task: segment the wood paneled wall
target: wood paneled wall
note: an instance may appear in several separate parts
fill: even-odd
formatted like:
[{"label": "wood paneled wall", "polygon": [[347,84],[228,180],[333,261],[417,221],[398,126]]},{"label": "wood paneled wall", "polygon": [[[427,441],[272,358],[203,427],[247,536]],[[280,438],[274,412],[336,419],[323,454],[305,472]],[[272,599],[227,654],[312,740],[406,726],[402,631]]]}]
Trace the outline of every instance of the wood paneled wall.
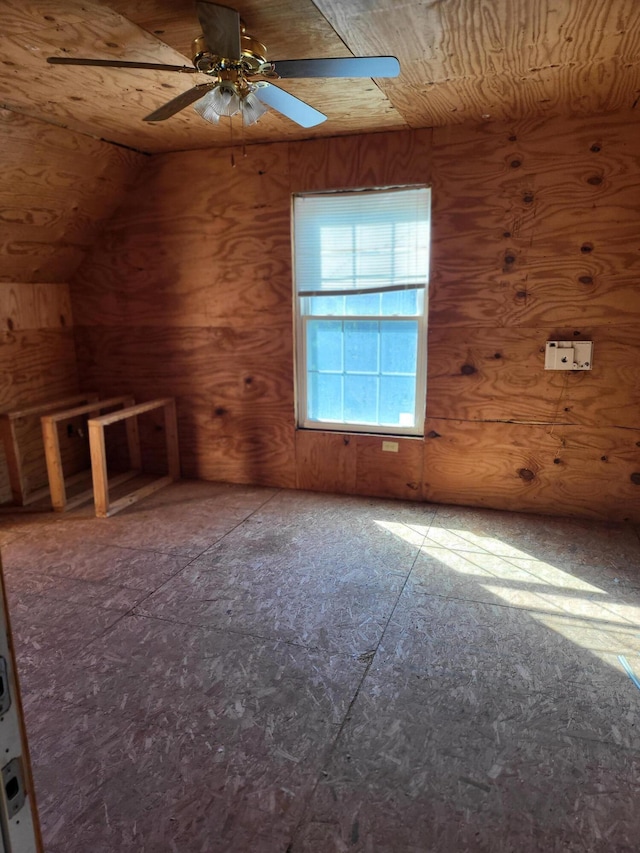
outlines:
[{"label": "wood paneled wall", "polygon": [[[520,121],[254,146],[232,166],[229,152],[203,151],[154,156],[146,176],[144,193],[131,194],[72,283],[72,294],[82,386],[146,396],[176,395],[184,474],[214,479],[640,521],[640,364],[640,115],[630,112],[585,119]],[[290,223],[291,192],[427,181],[433,188],[433,236],[426,439],[398,439],[398,453],[383,452],[381,438],[294,430]],[[546,339],[593,339],[594,370],[563,374],[543,371]]]},{"label": "wood paneled wall", "polygon": [[[157,396],[175,396],[177,401],[182,469],[185,476],[294,487],[295,467],[289,217],[290,193],[287,144],[254,147],[232,167],[228,153],[205,151],[156,156],[145,176],[144,193],[134,192],[104,233],[103,238],[75,278],[72,287],[80,369],[84,386],[132,393],[141,400]],[[142,434],[144,447],[153,436]]]},{"label": "wood paneled wall", "polygon": [[[98,235],[102,218],[109,218],[145,157],[0,108],[0,145],[2,149],[2,168],[0,172],[0,410],[7,411],[77,392],[78,380],[73,325],[68,280]],[[39,424],[35,418],[32,423],[20,423],[21,437],[27,450],[27,481],[32,489],[46,483],[46,472],[38,434]],[[0,447],[0,503],[10,498],[4,455]]]}]

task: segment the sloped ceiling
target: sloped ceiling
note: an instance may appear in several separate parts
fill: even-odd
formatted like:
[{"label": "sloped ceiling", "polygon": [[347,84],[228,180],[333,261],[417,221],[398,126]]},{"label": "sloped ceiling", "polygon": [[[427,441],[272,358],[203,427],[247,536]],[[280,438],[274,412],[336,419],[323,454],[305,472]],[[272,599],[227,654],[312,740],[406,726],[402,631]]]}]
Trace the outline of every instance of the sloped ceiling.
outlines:
[{"label": "sloped ceiling", "polygon": [[[391,80],[293,80],[281,85],[326,114],[329,120],[316,128],[304,129],[271,111],[243,135],[248,143],[519,118],[524,116],[592,114],[635,107],[640,97],[640,3],[634,0],[336,0],[239,0],[228,3],[239,11],[248,31],[268,45],[270,60],[393,53],[403,68],[399,78]],[[142,151],[153,152],[229,145],[231,131],[228,120],[215,127],[205,122],[189,108],[165,122],[149,125],[142,117],[199,81],[198,76],[153,71],[49,66],[47,55],[124,59],[190,65],[190,44],[199,29],[192,0],[25,0],[0,0],[0,106]],[[236,143],[243,132],[236,119],[233,128]]]}]

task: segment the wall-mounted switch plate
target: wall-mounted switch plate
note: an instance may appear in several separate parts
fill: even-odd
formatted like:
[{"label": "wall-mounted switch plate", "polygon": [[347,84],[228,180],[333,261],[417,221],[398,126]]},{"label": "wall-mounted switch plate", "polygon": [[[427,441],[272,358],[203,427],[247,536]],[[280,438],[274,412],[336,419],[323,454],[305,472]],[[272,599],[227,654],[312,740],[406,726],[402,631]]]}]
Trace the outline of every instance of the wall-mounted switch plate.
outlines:
[{"label": "wall-mounted switch plate", "polygon": [[589,341],[547,341],[545,351],[545,370],[592,370],[592,364],[593,342]]}]

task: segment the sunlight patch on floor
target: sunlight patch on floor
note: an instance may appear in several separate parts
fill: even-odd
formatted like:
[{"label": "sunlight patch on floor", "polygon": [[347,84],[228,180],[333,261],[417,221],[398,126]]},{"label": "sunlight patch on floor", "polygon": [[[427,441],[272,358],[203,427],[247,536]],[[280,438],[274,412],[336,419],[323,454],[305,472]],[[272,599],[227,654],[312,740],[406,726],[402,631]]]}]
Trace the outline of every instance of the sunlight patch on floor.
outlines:
[{"label": "sunlight patch on floor", "polygon": [[428,525],[413,524],[409,525],[403,523],[378,520],[375,523],[382,529],[399,537],[409,544],[419,547],[421,546],[429,529]]},{"label": "sunlight patch on floor", "polygon": [[[377,520],[376,524],[420,549],[421,554],[430,559],[426,562],[415,564],[414,579],[427,593],[487,603],[502,604],[527,611],[527,615],[573,643],[590,652],[609,665],[622,670],[617,654],[632,654],[636,658],[640,650],[640,605],[614,599],[608,591],[550,563],[494,537],[484,536],[459,528],[429,528],[427,539],[413,526]],[[443,576],[442,566],[456,573],[448,577]]]}]

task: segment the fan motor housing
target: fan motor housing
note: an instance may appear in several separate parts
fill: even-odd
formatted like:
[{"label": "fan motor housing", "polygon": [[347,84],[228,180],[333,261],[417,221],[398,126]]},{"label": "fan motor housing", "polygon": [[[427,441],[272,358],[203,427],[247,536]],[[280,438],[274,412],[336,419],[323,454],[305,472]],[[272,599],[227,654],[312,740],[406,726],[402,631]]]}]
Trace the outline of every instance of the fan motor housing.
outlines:
[{"label": "fan motor housing", "polygon": [[197,36],[192,45],[193,64],[200,71],[206,73],[217,73],[221,67],[230,66],[240,66],[249,73],[257,73],[262,65],[267,62],[267,50],[265,45],[243,31],[241,35],[241,58],[239,62],[215,55],[211,51],[203,35]]}]

